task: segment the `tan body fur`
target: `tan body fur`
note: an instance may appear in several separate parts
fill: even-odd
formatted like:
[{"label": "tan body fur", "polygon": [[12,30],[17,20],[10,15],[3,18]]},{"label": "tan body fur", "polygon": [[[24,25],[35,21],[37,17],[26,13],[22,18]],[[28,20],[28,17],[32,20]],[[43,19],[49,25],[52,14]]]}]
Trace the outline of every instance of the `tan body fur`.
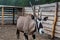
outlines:
[{"label": "tan body fur", "polygon": [[24,33],[31,34],[32,34],[32,33],[35,29],[36,22],[35,21],[31,19],[31,15],[27,15],[29,16],[20,16],[17,21],[17,29],[20,31],[24,31]]}]

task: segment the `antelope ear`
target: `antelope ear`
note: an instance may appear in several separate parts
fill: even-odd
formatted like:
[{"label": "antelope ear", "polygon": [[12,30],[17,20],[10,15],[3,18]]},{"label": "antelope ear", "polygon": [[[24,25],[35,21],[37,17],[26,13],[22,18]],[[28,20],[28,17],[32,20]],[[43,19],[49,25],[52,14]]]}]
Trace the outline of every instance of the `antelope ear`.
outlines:
[{"label": "antelope ear", "polygon": [[47,21],[48,19],[48,17],[44,17],[44,19],[42,20]]}]

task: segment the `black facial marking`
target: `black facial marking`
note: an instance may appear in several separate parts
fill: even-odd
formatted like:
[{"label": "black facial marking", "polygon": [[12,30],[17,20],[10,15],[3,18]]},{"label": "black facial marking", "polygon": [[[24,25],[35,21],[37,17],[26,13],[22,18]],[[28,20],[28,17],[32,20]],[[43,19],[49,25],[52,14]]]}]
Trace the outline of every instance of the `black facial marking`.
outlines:
[{"label": "black facial marking", "polygon": [[31,18],[34,19],[34,15],[31,15]]},{"label": "black facial marking", "polygon": [[43,26],[41,22],[39,25],[39,28],[43,28]]},{"label": "black facial marking", "polygon": [[41,22],[39,25],[38,31],[39,33],[39,29],[42,28],[43,28],[43,26]]},{"label": "black facial marking", "polygon": [[40,21],[42,20],[38,18],[39,22]]}]

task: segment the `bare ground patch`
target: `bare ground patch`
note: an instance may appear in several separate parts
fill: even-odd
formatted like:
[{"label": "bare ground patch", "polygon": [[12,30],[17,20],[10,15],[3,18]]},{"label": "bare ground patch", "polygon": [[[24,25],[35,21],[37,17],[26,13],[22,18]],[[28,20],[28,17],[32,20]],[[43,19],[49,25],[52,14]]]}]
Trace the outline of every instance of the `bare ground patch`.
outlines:
[{"label": "bare ground patch", "polygon": [[[17,40],[16,33],[16,25],[4,25],[3,28],[0,24],[0,40]],[[39,40],[52,40],[49,38],[48,37],[47,35],[41,36],[40,37],[37,33],[36,39]],[[24,39],[23,33],[19,34],[21,35],[20,38],[21,40],[25,40]],[[30,34],[29,36],[29,40],[33,40]],[[60,39],[55,38],[55,40],[60,40]]]}]

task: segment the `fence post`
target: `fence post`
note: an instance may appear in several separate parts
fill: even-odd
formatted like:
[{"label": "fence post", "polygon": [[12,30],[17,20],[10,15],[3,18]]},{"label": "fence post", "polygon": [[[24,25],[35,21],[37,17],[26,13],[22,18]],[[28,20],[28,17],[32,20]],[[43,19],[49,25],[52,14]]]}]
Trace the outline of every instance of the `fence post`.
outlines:
[{"label": "fence post", "polygon": [[2,27],[4,24],[4,7],[2,7]]},{"label": "fence post", "polygon": [[15,16],[14,11],[14,7],[13,10],[13,25],[14,23],[14,14]]},{"label": "fence post", "polygon": [[56,6],[55,15],[53,24],[52,29],[52,33],[51,38],[53,39],[55,35],[55,31],[57,22],[58,16],[58,2],[56,2]]}]

